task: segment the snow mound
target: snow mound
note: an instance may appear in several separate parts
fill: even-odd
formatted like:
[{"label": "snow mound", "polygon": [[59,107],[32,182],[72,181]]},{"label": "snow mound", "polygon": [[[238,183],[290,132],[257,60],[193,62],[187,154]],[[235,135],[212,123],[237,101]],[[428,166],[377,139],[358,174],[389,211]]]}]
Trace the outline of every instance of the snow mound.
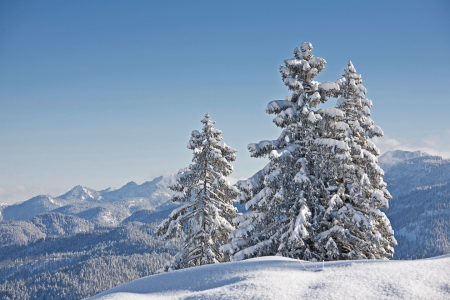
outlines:
[{"label": "snow mound", "polygon": [[119,286],[106,291],[89,299],[115,300],[120,299],[138,300],[145,299],[450,299],[450,254],[430,259],[402,261],[344,261],[317,263],[301,261],[282,257],[268,257],[256,258],[243,261],[191,268],[142,278]]}]

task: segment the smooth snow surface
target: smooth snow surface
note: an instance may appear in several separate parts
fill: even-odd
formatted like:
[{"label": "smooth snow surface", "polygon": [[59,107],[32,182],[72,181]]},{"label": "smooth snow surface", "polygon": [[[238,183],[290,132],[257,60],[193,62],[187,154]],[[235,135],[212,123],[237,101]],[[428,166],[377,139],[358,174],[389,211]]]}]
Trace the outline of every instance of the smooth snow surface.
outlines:
[{"label": "smooth snow surface", "polygon": [[450,254],[430,259],[401,261],[354,261],[322,262],[313,263],[281,257],[266,257],[250,259],[244,261],[197,267],[142,278],[122,285],[106,291],[90,299],[114,300],[123,299],[135,300],[148,299],[378,299],[450,299]]}]

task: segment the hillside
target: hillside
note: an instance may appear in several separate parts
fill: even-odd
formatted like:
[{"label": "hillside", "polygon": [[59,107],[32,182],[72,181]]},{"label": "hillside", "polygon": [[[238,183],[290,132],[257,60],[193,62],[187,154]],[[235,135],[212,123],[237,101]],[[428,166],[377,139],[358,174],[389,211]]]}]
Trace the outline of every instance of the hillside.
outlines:
[{"label": "hillside", "polygon": [[384,211],[391,222],[398,244],[395,248],[394,259],[414,259],[430,257],[450,253],[450,160],[428,154],[420,151],[412,152],[396,150],[385,154],[379,158],[380,165],[386,172],[384,179],[393,198],[390,202],[390,208]]},{"label": "hillside", "polygon": [[130,282],[106,291],[90,299],[94,300],[107,300],[182,299],[378,299],[450,299],[450,255],[430,259],[410,261],[348,261],[317,263],[307,262],[280,257],[264,257],[237,262],[203,266],[150,276]]},{"label": "hillside", "polygon": [[[40,230],[41,238],[26,244],[13,244],[0,246],[0,299],[26,300],[31,299],[58,299],[71,300],[82,299],[96,294],[104,290],[135,279],[150,275],[163,266],[164,262],[179,250],[180,243],[176,241],[161,241],[154,235],[154,226],[135,222],[116,227],[96,229],[91,231],[71,234],[46,236]],[[52,228],[44,225],[45,221],[39,220],[34,228],[44,226],[47,231],[54,233],[60,231],[62,227]]]},{"label": "hillside", "polygon": [[388,216],[394,229],[398,244],[395,250],[394,259],[413,259],[430,257],[450,253],[450,181],[448,183],[425,187],[419,187],[408,193],[395,198],[388,212]]}]

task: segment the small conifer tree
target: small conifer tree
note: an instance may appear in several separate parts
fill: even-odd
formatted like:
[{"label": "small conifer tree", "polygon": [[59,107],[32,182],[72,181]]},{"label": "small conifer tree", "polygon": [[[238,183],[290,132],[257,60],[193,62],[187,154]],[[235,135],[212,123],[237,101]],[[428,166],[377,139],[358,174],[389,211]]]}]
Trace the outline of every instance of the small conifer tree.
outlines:
[{"label": "small conifer tree", "polygon": [[236,188],[230,185],[225,177],[232,173],[234,167],[229,163],[236,160],[236,150],[219,141],[222,139],[220,130],[213,128],[215,122],[210,120],[207,113],[202,122],[204,126],[202,132],[194,130],[187,147],[193,151],[193,163],[188,168],[179,170],[176,183],[169,187],[176,192],[171,201],[186,203],[169,214],[169,218],[163,221],[157,228],[159,235],[166,239],[181,237],[185,238],[182,250],[175,256],[173,260],[166,264],[163,270],[168,271],[202,265],[229,261],[229,256],[220,250],[221,246],[229,242],[229,234],[234,228],[231,221],[236,215],[236,209],[233,205],[233,199],[237,196],[238,192]]}]

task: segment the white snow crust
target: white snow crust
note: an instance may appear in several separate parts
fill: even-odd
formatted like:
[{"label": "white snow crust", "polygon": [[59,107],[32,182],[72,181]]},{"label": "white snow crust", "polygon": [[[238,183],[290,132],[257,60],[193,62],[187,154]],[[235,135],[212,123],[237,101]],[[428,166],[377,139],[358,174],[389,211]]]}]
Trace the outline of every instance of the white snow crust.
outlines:
[{"label": "white snow crust", "polygon": [[339,91],[339,85],[333,82],[324,82],[319,85],[319,89],[329,92],[327,91]]},{"label": "white snow crust", "polygon": [[450,254],[430,259],[401,261],[376,261],[372,260],[323,262],[309,262],[274,256],[257,258],[236,262],[224,263],[191,268],[145,277],[122,285],[106,291],[89,299],[113,300],[124,299],[132,300],[155,299],[378,299],[450,299]]}]

